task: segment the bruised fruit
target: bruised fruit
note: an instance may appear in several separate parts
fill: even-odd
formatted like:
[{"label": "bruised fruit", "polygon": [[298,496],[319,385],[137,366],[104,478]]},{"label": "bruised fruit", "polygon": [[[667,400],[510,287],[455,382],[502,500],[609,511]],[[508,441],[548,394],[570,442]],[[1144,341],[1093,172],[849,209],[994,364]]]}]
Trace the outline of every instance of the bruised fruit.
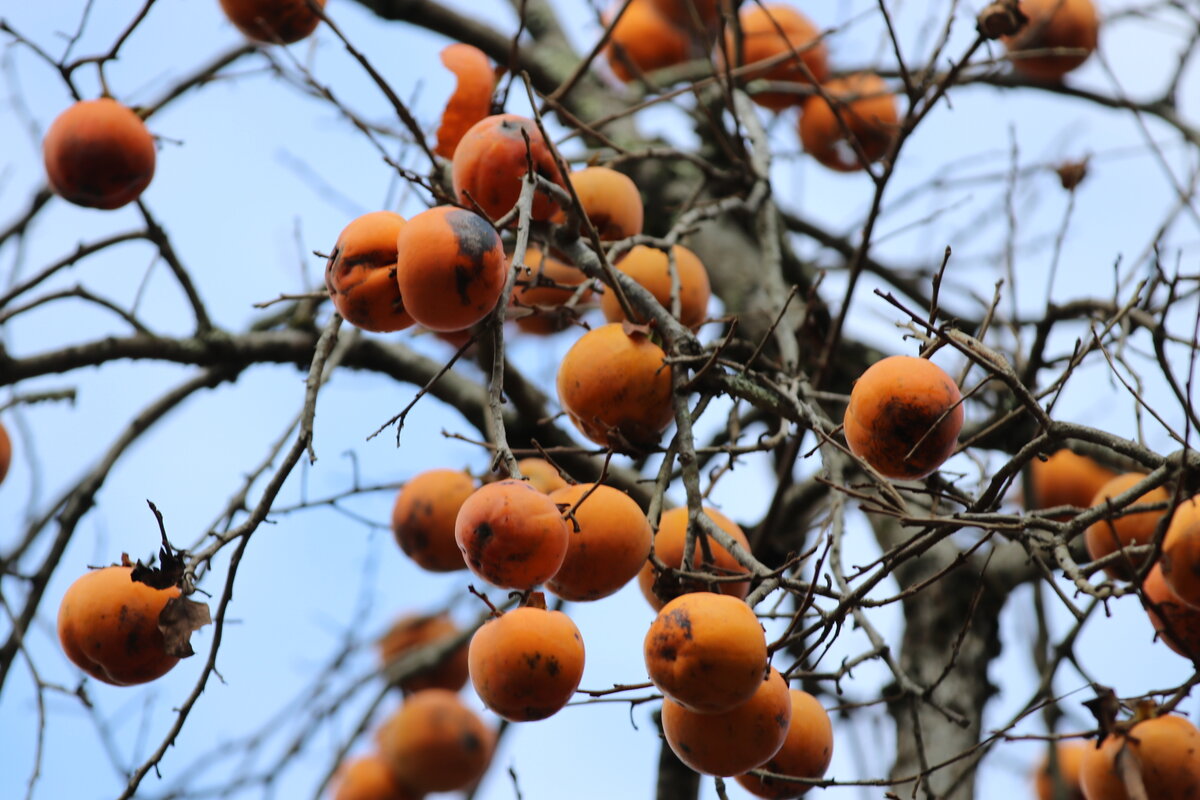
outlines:
[{"label": "bruised fruit", "polygon": [[455,521],[462,503],[476,490],[476,481],[466,472],[440,468],[425,471],[410,479],[398,492],[392,512],[391,523],[392,532],[401,549],[420,566],[428,571],[443,572],[464,569],[466,565],[455,539]]},{"label": "bruised fruit", "polygon": [[456,519],[455,534],[458,545],[471,571],[496,586],[524,591],[544,582],[553,576],[562,564],[567,548],[568,527],[559,510],[551,498],[524,481],[509,479],[485,485],[473,493],[462,505]]},{"label": "bruised fruit", "polygon": [[350,323],[361,329],[376,332],[389,332],[401,330],[412,325],[414,320],[406,311],[396,279],[397,265],[397,236],[405,224],[404,218],[391,211],[377,211],[360,216],[347,225],[340,234],[326,265],[325,278],[326,287],[338,312]]}]

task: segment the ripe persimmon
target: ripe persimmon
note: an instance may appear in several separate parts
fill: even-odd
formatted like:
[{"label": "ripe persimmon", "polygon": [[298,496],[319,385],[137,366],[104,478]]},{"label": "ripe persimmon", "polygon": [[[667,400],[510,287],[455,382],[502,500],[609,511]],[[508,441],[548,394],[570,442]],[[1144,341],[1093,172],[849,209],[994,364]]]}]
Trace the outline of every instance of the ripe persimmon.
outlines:
[{"label": "ripe persimmon", "polygon": [[[1085,800],[1079,782],[1080,765],[1086,750],[1094,747],[1093,743],[1080,740],[1061,740],[1054,745],[1057,776],[1051,769],[1049,752],[1042,760],[1034,776],[1035,788],[1039,800]],[[1056,793],[1056,777],[1064,793]]]},{"label": "ripe persimmon", "polygon": [[[685,28],[676,25],[656,9],[654,0],[631,0],[622,15],[613,26],[605,52],[609,65],[617,79],[627,83],[657,70],[683,63],[700,54],[696,43]],[[620,7],[619,2],[605,17],[606,24]]]},{"label": "ripe persimmon", "polygon": [[820,95],[814,95],[804,100],[799,122],[799,134],[804,150],[825,166],[836,171],[849,172],[864,169],[865,162],[875,162],[887,154],[897,133],[899,121],[895,98],[882,79],[874,73],[856,73],[845,77],[831,79],[821,86],[833,104]]},{"label": "ripe persimmon", "polygon": [[[1015,71],[1029,77],[1044,81],[1058,81],[1067,73],[1082,64],[1097,47],[1099,20],[1092,0],[1019,0],[1020,10],[1028,17],[1028,21],[1015,35],[1003,37]],[[1066,52],[1041,52],[1062,50]]]},{"label": "ripe persimmon", "polygon": [[[424,646],[447,641],[459,634],[460,629],[449,616],[444,614],[407,615],[398,619],[379,640],[377,644],[381,660],[385,668],[406,655]],[[442,688],[457,692],[466,684],[468,677],[467,643],[463,641],[462,645],[451,650],[439,661],[401,680],[398,685],[406,692],[411,693],[430,688]]]},{"label": "ripe persimmon", "polygon": [[333,779],[336,787],[331,800],[420,800],[420,795],[399,782],[388,763],[377,753],[371,753],[348,760],[340,765]]},{"label": "ripe persimmon", "polygon": [[[568,327],[577,314],[562,307],[576,292],[579,286],[588,280],[585,274],[577,268],[533,248],[528,248],[523,260],[532,274],[518,276],[526,284],[515,286],[512,296],[512,304],[519,308],[529,309],[530,313],[516,316],[515,323],[525,333],[546,334],[558,332]],[[591,292],[586,289],[581,299],[586,301]]]},{"label": "ripe persimmon", "polygon": [[614,594],[639,573],[650,552],[653,535],[649,523],[638,504],[625,493],[611,486],[591,484],[578,484],[558,489],[550,494],[550,499],[561,507],[573,508],[574,525],[568,520],[568,549],[562,565],[546,587],[563,599],[573,601],[592,601]]},{"label": "ripe persimmon", "polygon": [[701,774],[731,777],[760,767],[777,754],[785,742],[792,714],[790,693],[786,683],[778,671],[771,667],[768,678],[759,677],[757,689],[750,699],[727,711],[713,714],[696,713],[669,699],[664,699],[662,709],[662,725],[664,734],[671,749],[682,762]]},{"label": "ripe persimmon", "polygon": [[1200,494],[1181,501],[1174,511],[1163,540],[1161,563],[1163,577],[1174,593],[1184,602],[1200,609]]},{"label": "ripe persimmon", "polygon": [[3,482],[6,477],[12,462],[12,445],[10,437],[4,425],[0,423],[0,482]]},{"label": "ripe persimmon", "polygon": [[[1165,503],[1171,499],[1169,494],[1163,487],[1156,487],[1142,495],[1111,519],[1103,518],[1091,524],[1085,532],[1085,543],[1091,559],[1097,560],[1128,546],[1150,544],[1160,519],[1166,514],[1166,510],[1137,511],[1129,514],[1128,508],[1139,505]],[[1130,489],[1146,477],[1145,473],[1132,472],[1118,475],[1102,486],[1091,502],[1091,506],[1106,505],[1109,499],[1121,494]],[[1114,579],[1129,580],[1133,577],[1133,568],[1139,566],[1139,560],[1130,558],[1114,561],[1105,567],[1105,571]]]},{"label": "ripe persimmon", "polygon": [[644,207],[639,189],[630,177],[613,169],[601,166],[590,166],[570,173],[569,178],[584,211],[602,240],[613,241],[642,233],[644,217]]},{"label": "ripe persimmon", "polygon": [[92,677],[109,684],[123,686],[146,683],[164,675],[178,663],[179,658],[167,652],[163,635],[159,627],[159,618],[168,601],[181,595],[178,588],[157,589],[132,579],[132,568],[127,566],[111,566],[86,572],[69,587],[63,597],[58,613],[57,628],[60,643],[69,659]]},{"label": "ripe persimmon", "polygon": [[456,540],[470,570],[496,586],[524,591],[551,578],[562,564],[568,545],[568,525],[551,498],[525,481],[508,479],[482,486],[461,505],[455,524]]},{"label": "ripe persimmon", "polygon": [[565,613],[545,609],[544,596],[535,592],[529,604],[494,617],[482,625],[472,637],[469,650],[470,677],[476,692],[487,707],[501,717],[516,722],[540,720],[556,714],[572,697],[582,677],[585,658],[584,644],[577,627]]},{"label": "ripe persimmon", "polygon": [[488,57],[476,47],[456,41],[442,49],[440,56],[441,63],[455,75],[456,87],[445,107],[436,133],[437,143],[434,151],[445,158],[452,158],[459,142],[466,131],[476,123],[489,115],[496,82],[496,73]]},{"label": "ripe persimmon", "polygon": [[[818,779],[823,777],[831,762],[833,747],[833,728],[828,714],[817,699],[810,694],[798,689],[791,689],[791,719],[783,746],[773,757],[761,766],[762,771],[795,778]],[[810,784],[762,775],[745,773],[737,776],[736,780],[745,789],[756,796],[776,800],[799,797],[812,788]]]},{"label": "ripe persimmon", "polygon": [[434,331],[462,331],[480,321],[493,310],[502,292],[507,276],[508,264],[499,235],[489,222],[473,212],[452,206],[438,206],[415,215],[399,230],[396,240],[397,260],[396,281],[407,311],[417,322]]},{"label": "ripe persimmon", "polygon": [[463,704],[457,693],[443,689],[428,689],[411,694],[396,712],[386,719],[375,734],[380,754],[390,767],[400,783],[422,793],[459,791],[471,786],[483,775],[490,761],[495,743],[495,732],[484,723],[476,713]]},{"label": "ripe persimmon", "polygon": [[567,481],[563,479],[554,465],[542,458],[531,457],[518,460],[517,465],[523,477],[539,491],[548,495],[556,490],[568,486]]},{"label": "ripe persimmon", "polygon": [[[494,221],[505,215],[516,205],[520,193],[522,180],[528,171],[528,163],[531,158],[534,171],[540,176],[565,188],[562,177],[554,158],[540,130],[533,120],[514,114],[498,114],[485,117],[470,127],[460,139],[452,160],[452,177],[455,194],[463,205],[469,207],[474,203]],[[540,189],[534,196],[531,212],[534,220],[548,220],[559,208],[557,202]]]},{"label": "ripe persimmon", "polygon": [[698,25],[701,31],[713,30],[719,22],[720,0],[650,0],[650,4],[664,17],[677,27],[690,31],[696,30]]},{"label": "ripe persimmon", "polygon": [[878,361],[867,369],[854,384],[844,418],[844,434],[850,450],[883,475],[893,479],[918,479],[926,477],[939,467],[953,452],[964,418],[960,391],[951,377],[929,360],[910,356],[891,356]]},{"label": "ripe persimmon", "polygon": [[[291,44],[309,36],[319,24],[320,18],[309,6],[308,0],[220,0],[221,6],[229,20],[246,36],[258,42]],[[323,9],[326,0],[316,0],[317,5]]]},{"label": "ripe persimmon", "polygon": [[1200,658],[1200,610],[1189,605],[1179,598],[1164,579],[1161,564],[1155,564],[1143,581],[1142,588],[1146,598],[1153,606],[1146,604],[1146,611],[1152,624],[1160,639],[1175,652],[1189,658]]},{"label": "ripe persimmon", "polygon": [[402,551],[424,569],[436,572],[456,571],[467,567],[455,539],[455,521],[462,503],[477,489],[476,481],[466,472],[449,469],[431,469],[414,476],[399,490],[392,510],[391,527],[394,536]]},{"label": "ripe persimmon", "polygon": [[1102,466],[1091,458],[1077,454],[1068,449],[1060,449],[1044,460],[1036,458],[1029,462],[1033,492],[1032,501],[1027,505],[1032,509],[1042,509],[1060,506],[1072,506],[1082,509],[1089,507],[1093,498],[1103,485],[1116,476],[1115,472]]},{"label": "ripe persimmon", "polygon": [[668,602],[652,622],[644,640],[644,654],[648,675],[657,688],[668,698],[694,712],[708,714],[725,712],[749,700],[763,682],[769,662],[764,631],[753,610],[740,599],[712,592],[692,592]]},{"label": "ripe persimmon", "polygon": [[[711,289],[707,271],[700,259],[688,248],[678,245],[672,247],[670,255],[659,249],[638,244],[620,257],[614,266],[647,289],[664,308],[671,312],[676,295],[672,290],[674,283],[678,284],[677,294],[679,305],[678,319],[687,327],[696,330],[706,318]],[[609,288],[601,299],[601,308],[609,322],[619,322],[625,318],[614,289]],[[675,274],[673,281],[671,265],[673,259]],[[644,323],[645,319],[639,319],[635,322]]]},{"label": "ripe persimmon", "polygon": [[610,323],[587,332],[568,350],[559,367],[556,382],[560,403],[578,429],[591,440],[620,451],[653,445],[673,418],[671,372],[662,349],[643,333],[626,330],[622,323]]},{"label": "ripe persimmon", "polygon": [[[663,512],[653,542],[653,551],[657,559],[669,568],[680,569],[682,563],[687,531],[687,508],[677,507]],[[638,575],[639,586],[645,598],[655,610],[661,609],[666,602],[683,593],[703,589],[702,585],[686,579],[666,579],[658,577],[653,563],[647,560]],[[695,547],[692,571],[710,571],[720,576],[743,574],[749,572],[724,547],[710,539],[708,545],[713,558],[711,564],[705,563],[704,550],[698,539]],[[739,525],[714,508],[704,507],[704,511],[718,527],[726,532],[744,548],[746,552],[750,552],[750,542]],[[749,591],[749,580],[720,582],[713,584],[720,593],[743,599]]]},{"label": "ripe persimmon", "polygon": [[1110,733],[1099,747],[1089,746],[1084,752],[1080,766],[1080,781],[1084,795],[1089,800],[1129,800],[1122,769],[1118,763],[1118,756],[1135,759],[1147,799],[1194,800],[1200,797],[1200,731],[1186,718],[1173,715],[1164,715],[1137,722],[1125,732]]},{"label": "ripe persimmon", "polygon": [[155,141],[138,114],[110,97],[79,101],[61,113],[48,129],[43,142],[43,158],[48,181],[55,193],[74,204],[86,207],[109,210],[118,208],[138,198],[152,181],[156,163]]},{"label": "ripe persimmon", "polygon": [[350,222],[341,232],[326,265],[325,284],[336,309],[350,323],[361,329],[376,332],[389,332],[401,330],[412,325],[414,320],[406,311],[396,279],[397,265],[396,240],[406,221],[401,215],[388,211],[378,211],[365,214]]},{"label": "ripe persimmon", "polygon": [[[778,3],[759,4],[747,3],[742,6],[739,17],[742,40],[742,64],[751,65],[761,61],[778,58],[789,52],[794,54],[771,66],[752,70],[744,77],[748,80],[757,79],[811,85],[811,81],[823,82],[828,74],[827,49],[820,38],[818,29],[807,17],[794,8]],[[757,104],[776,111],[801,103],[805,95],[789,92],[758,92],[751,97]],[[727,50],[731,55],[737,52],[731,28],[727,33]]]}]

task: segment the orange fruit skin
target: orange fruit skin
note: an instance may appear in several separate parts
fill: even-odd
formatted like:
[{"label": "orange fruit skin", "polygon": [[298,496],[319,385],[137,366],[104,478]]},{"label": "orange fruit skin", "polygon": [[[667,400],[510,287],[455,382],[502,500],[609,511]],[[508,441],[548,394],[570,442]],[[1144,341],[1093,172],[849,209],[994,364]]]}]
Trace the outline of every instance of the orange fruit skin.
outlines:
[{"label": "orange fruit skin", "polygon": [[433,469],[421,473],[409,480],[398,492],[392,511],[391,526],[394,537],[404,553],[424,569],[435,572],[448,572],[467,568],[455,538],[455,522],[462,503],[477,489],[475,480],[465,472],[448,469]]},{"label": "orange fruit skin", "polygon": [[[318,26],[320,19],[309,7],[306,0],[220,0],[222,9],[230,20],[244,35],[258,42],[291,44],[309,36]],[[323,8],[326,0],[317,0],[317,4]]]},{"label": "orange fruit skin", "polygon": [[[398,619],[377,643],[381,661],[384,667],[419,648],[454,636],[459,633],[459,628],[450,617],[444,614],[431,615],[410,615]],[[466,643],[450,652],[441,662],[400,682],[401,689],[409,693],[431,688],[441,688],[457,692],[465,686],[469,675]]]},{"label": "orange fruit skin", "polygon": [[[762,79],[810,84],[805,68],[817,82],[823,82],[828,74],[827,48],[819,39],[819,31],[807,17],[795,9],[781,4],[766,4],[762,6],[752,3],[743,5],[740,14],[740,25],[743,39],[742,64],[751,64],[795,50],[800,53],[773,66],[751,71],[745,76],[745,80]],[[778,111],[802,103],[803,95],[780,92],[760,92],[752,96],[754,102],[769,109]],[[732,29],[727,34],[727,49],[730,54],[736,53]]]},{"label": "orange fruit skin", "polygon": [[445,47],[440,54],[441,63],[454,74],[457,81],[455,91],[448,100],[436,133],[437,143],[434,152],[445,158],[452,158],[462,137],[471,126],[489,115],[496,78],[495,72],[487,55],[474,46],[456,42]]},{"label": "orange fruit skin", "polygon": [[469,651],[470,675],[475,690],[487,707],[499,716],[514,722],[541,720],[555,714],[571,699],[583,675],[585,656],[584,644],[576,625],[562,612],[527,606],[515,609],[490,620],[478,629],[472,638]]},{"label": "orange fruit skin", "polygon": [[[1083,509],[1089,507],[1096,494],[1116,473],[1102,466],[1092,459],[1075,453],[1067,449],[1061,449],[1049,456],[1044,462],[1036,458],[1030,462],[1031,477],[1033,490],[1033,501],[1030,505],[1034,510],[1067,505]],[[1056,519],[1065,520],[1070,515],[1062,515]]]},{"label": "orange fruit skin", "polygon": [[[460,139],[452,160],[452,175],[454,190],[461,204],[469,208],[475,203],[494,221],[510,211],[518,201],[522,180],[528,169],[525,135],[529,137],[529,152],[536,173],[565,188],[561,174],[540,130],[532,120],[513,114],[499,114],[486,117],[470,127]],[[531,210],[533,219],[546,221],[559,209],[557,203],[540,190],[535,195]]]},{"label": "orange fruit skin", "polygon": [[483,775],[490,761],[495,744],[495,734],[476,713],[464,705],[456,693],[442,689],[428,689],[411,695],[398,710],[381,725],[375,734],[380,754],[401,783],[420,793],[459,791],[472,785]]},{"label": "orange fruit skin", "polygon": [[[1063,740],[1056,744],[1058,769],[1061,780],[1066,793],[1061,800],[1085,800],[1079,781],[1080,767],[1085,751],[1094,747],[1094,743],[1077,740]],[[1035,775],[1035,789],[1039,800],[1060,800],[1055,794],[1055,781],[1050,769],[1050,762],[1048,754],[1042,761]]]},{"label": "orange fruit skin", "polygon": [[863,169],[864,164],[846,135],[842,124],[858,144],[868,162],[878,161],[889,151],[899,126],[899,118],[894,96],[880,77],[870,73],[858,73],[847,77],[831,79],[822,86],[837,105],[837,112],[822,96],[811,96],[804,101],[799,123],[799,134],[803,148],[821,164],[836,171],[851,172]]},{"label": "orange fruit skin", "polygon": [[757,690],[749,700],[725,712],[714,714],[698,714],[669,699],[663,699],[662,724],[665,737],[672,750],[682,762],[701,774],[729,777],[741,774],[762,766],[780,750],[785,742],[792,714],[790,692],[779,672],[772,668],[766,680],[760,678]]},{"label": "orange fruit skin", "polygon": [[581,206],[602,240],[612,242],[642,233],[644,218],[644,205],[638,188],[630,177],[618,171],[602,166],[591,166],[571,173],[569,179],[580,201]]},{"label": "orange fruit skin", "polygon": [[509,479],[485,485],[473,493],[462,505],[456,519],[455,534],[458,545],[470,570],[495,586],[523,591],[545,582],[555,574],[563,562],[568,544],[568,527],[560,512],[550,497],[523,481]]},{"label": "orange fruit skin", "polygon": [[854,384],[844,419],[844,433],[850,450],[888,478],[913,480],[926,477],[938,468],[953,452],[963,421],[961,395],[956,384],[940,367],[925,359],[906,356],[891,356],[878,361],[866,370]]},{"label": "orange fruit skin", "polygon": [[361,329],[376,332],[389,332],[401,330],[412,325],[414,320],[405,310],[403,300],[396,282],[397,258],[396,243],[398,234],[405,224],[404,217],[389,211],[377,211],[360,216],[348,224],[341,232],[326,265],[325,284],[337,310],[347,321]]},{"label": "orange fruit skin", "polygon": [[368,754],[348,761],[340,766],[335,777],[336,785],[332,800],[418,800],[421,796],[400,784],[386,761],[377,754]]},{"label": "orange fruit skin", "polygon": [[61,602],[57,622],[59,640],[67,657],[89,675],[108,684],[124,686],[146,683],[164,675],[176,665],[179,659],[166,653],[163,636],[158,627],[159,616],[169,600],[180,595],[179,588],[159,590],[131,579],[132,567],[111,566],[85,573],[68,588]]},{"label": "orange fruit skin", "polygon": [[666,353],[643,334],[627,334],[620,323],[611,323],[586,332],[568,351],[559,367],[556,382],[560,404],[580,431],[594,442],[621,450],[623,439],[635,448],[653,445],[673,418],[671,378],[670,367],[664,363]]},{"label": "orange fruit skin", "polygon": [[1155,564],[1144,580],[1142,587],[1147,599],[1158,607],[1158,611],[1147,605],[1146,610],[1150,620],[1160,639],[1175,652],[1189,658],[1200,657],[1200,610],[1185,603],[1175,593],[1164,578],[1160,564]]},{"label": "orange fruit skin", "polygon": [[1106,737],[1100,747],[1091,746],[1084,751],[1080,767],[1080,781],[1086,800],[1128,800],[1129,797],[1116,762],[1117,754],[1124,749],[1127,755],[1137,759],[1147,796],[1156,800],[1195,800],[1200,797],[1200,731],[1188,720],[1180,716],[1168,715],[1145,720],[1134,725],[1127,736],[1112,734]]},{"label": "orange fruit skin", "polygon": [[1200,494],[1182,501],[1175,510],[1164,537],[1161,561],[1163,577],[1174,593],[1184,602],[1200,610]]},{"label": "orange fruit skin", "polygon": [[[1108,555],[1124,547],[1136,544],[1150,544],[1158,523],[1166,511],[1158,510],[1129,513],[1112,520],[1102,519],[1089,526],[1085,533],[1085,543],[1091,559],[1096,560]],[[1145,478],[1145,473],[1135,473],[1120,474],[1101,487],[1091,502],[1091,506],[1103,505],[1107,499],[1125,492]],[[1139,497],[1130,507],[1140,504],[1165,503],[1171,498],[1163,487],[1157,487]],[[1108,575],[1118,580],[1131,580],[1134,574],[1128,563],[1117,561],[1105,568]]]},{"label": "orange fruit skin", "polygon": [[10,437],[4,425],[0,423],[0,482],[3,482],[7,475],[12,461],[12,445]]},{"label": "orange fruit skin", "polygon": [[1029,19],[1028,23],[1013,36],[1002,37],[1009,53],[1057,48],[1067,48],[1081,50],[1078,54],[1047,55],[1012,58],[1013,70],[1034,79],[1046,81],[1058,81],[1069,72],[1082,64],[1097,47],[1099,22],[1092,0],[1020,0],[1020,9]]},{"label": "orange fruit skin", "polygon": [[[814,696],[801,690],[791,689],[791,720],[784,743],[778,752],[760,768],[764,771],[801,778],[818,779],[823,777],[831,762],[833,749],[833,731],[829,715]],[[736,780],[745,789],[756,796],[776,800],[800,797],[813,787],[801,783],[745,773],[737,776]]]},{"label": "orange fruit skin", "polygon": [[549,494],[568,485],[553,465],[544,459],[532,457],[518,460],[517,465],[523,477],[535,488],[542,493]]},{"label": "orange fruit skin", "polygon": [[[617,78],[626,83],[636,80],[639,75],[627,65],[631,63],[644,75],[671,66],[687,62],[694,55],[700,55],[696,45],[685,29],[674,24],[657,10],[652,0],[633,0],[613,28],[605,53],[610,67]],[[620,6],[619,2],[605,17],[606,25]]]},{"label": "orange fruit skin", "polygon": [[550,499],[560,506],[575,507],[574,516],[578,529],[568,520],[568,549],[562,565],[546,586],[557,596],[569,601],[594,601],[615,593],[638,574],[649,556],[653,535],[649,523],[638,504],[623,492],[610,486],[589,484],[577,484],[556,490],[550,494]]},{"label": "orange fruit skin", "polygon": [[648,675],[657,688],[669,699],[690,711],[702,714],[722,713],[748,701],[762,685],[768,664],[765,634],[754,612],[742,600],[717,593],[696,592],[683,595],[666,604],[652,622],[644,640],[644,654]]},{"label": "orange fruit skin", "polygon": [[[679,285],[679,320],[694,332],[706,318],[711,289],[707,271],[700,259],[688,248],[677,245],[672,248]],[[616,269],[628,275],[649,291],[666,310],[672,310],[672,282],[668,254],[656,248],[638,245],[622,256],[615,265]],[[601,298],[601,309],[609,322],[619,322],[625,318],[614,289],[609,288]],[[645,323],[645,319],[637,319],[637,323]]]},{"label": "orange fruit skin", "polygon": [[[574,316],[559,308],[573,296],[577,287],[587,281],[586,275],[578,269],[555,258],[546,256],[539,250],[528,248],[522,261],[532,271],[528,276],[521,274],[520,278],[528,281],[528,285],[514,287],[512,302],[514,306],[532,309],[533,313],[517,316],[515,320],[517,327],[526,333],[544,335],[558,332],[568,328]],[[591,293],[589,289],[580,300],[586,302]],[[538,285],[544,281],[548,281],[555,285]]]},{"label": "orange fruit skin", "polygon": [[149,185],[155,172],[156,158],[155,142],[141,118],[127,107],[110,98],[102,98],[95,100],[79,101],[64,111],[53,121],[43,141],[43,158],[49,184],[56,193],[68,201],[79,206],[108,210],[116,209],[136,199]]},{"label": "orange fruit skin", "polygon": [[[654,555],[668,567],[679,569],[682,562],[686,539],[687,509],[682,506],[663,512],[653,542]],[[710,539],[709,544],[714,562],[707,568],[723,575],[748,572],[725,548]],[[670,597],[661,597],[655,592],[656,573],[653,563],[647,561],[639,572],[638,581],[643,595],[655,610],[660,610]],[[731,535],[749,553],[751,544],[739,525],[715,509],[706,507],[702,508],[718,527]],[[720,593],[743,599],[749,592],[749,581],[716,583]],[[698,540],[694,552],[693,571],[703,570],[703,551]],[[681,593],[690,589],[685,585],[676,587]]]},{"label": "orange fruit skin", "polygon": [[415,215],[400,230],[396,238],[397,261],[396,282],[408,312],[415,321],[436,332],[461,331],[480,321],[495,308],[507,278],[508,264],[500,237],[489,222],[473,212],[451,206],[438,206]]},{"label": "orange fruit skin", "polygon": [[657,10],[662,16],[681,29],[691,31],[697,22],[705,29],[712,30],[719,21],[720,8],[718,0],[650,0],[649,4]]}]

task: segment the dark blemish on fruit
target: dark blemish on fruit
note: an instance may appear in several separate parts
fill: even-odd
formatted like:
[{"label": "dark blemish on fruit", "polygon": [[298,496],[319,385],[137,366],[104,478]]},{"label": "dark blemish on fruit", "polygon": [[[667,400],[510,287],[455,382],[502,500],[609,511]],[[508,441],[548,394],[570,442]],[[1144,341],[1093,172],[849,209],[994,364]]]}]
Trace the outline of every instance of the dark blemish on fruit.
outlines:
[{"label": "dark blemish on fruit", "polygon": [[524,660],[526,664],[531,670],[535,669],[541,660],[542,656],[540,652],[530,654],[530,653],[524,654]]},{"label": "dark blemish on fruit", "polygon": [[499,237],[492,225],[477,214],[461,209],[456,209],[447,213],[446,220],[455,237],[459,252],[472,262],[480,265],[487,254],[499,247]]},{"label": "dark blemish on fruit", "polygon": [[678,654],[676,648],[669,646],[658,648],[658,653],[660,657],[668,661],[674,661],[677,657]]},{"label": "dark blemish on fruit", "polygon": [[561,666],[557,658],[550,656],[547,660],[546,669],[550,676],[556,676],[561,670]]},{"label": "dark blemish on fruit", "polygon": [[474,752],[482,750],[483,746],[482,742],[478,736],[472,732],[464,732],[461,738],[461,742],[463,749],[469,752]]},{"label": "dark blemish on fruit", "polygon": [[682,630],[685,639],[689,640],[693,639],[692,623],[686,610],[677,608],[672,610],[668,615],[669,622]]}]

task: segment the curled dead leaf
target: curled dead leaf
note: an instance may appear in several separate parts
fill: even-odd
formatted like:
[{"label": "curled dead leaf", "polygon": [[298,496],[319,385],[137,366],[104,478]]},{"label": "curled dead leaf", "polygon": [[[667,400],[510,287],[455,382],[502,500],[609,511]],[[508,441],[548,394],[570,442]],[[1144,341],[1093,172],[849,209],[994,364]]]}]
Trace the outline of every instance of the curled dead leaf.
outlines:
[{"label": "curled dead leaf", "polygon": [[180,658],[185,658],[194,655],[194,650],[189,642],[192,633],[211,623],[210,611],[206,604],[183,597],[175,597],[168,601],[159,616],[158,627],[164,638],[164,648],[168,654]]}]

